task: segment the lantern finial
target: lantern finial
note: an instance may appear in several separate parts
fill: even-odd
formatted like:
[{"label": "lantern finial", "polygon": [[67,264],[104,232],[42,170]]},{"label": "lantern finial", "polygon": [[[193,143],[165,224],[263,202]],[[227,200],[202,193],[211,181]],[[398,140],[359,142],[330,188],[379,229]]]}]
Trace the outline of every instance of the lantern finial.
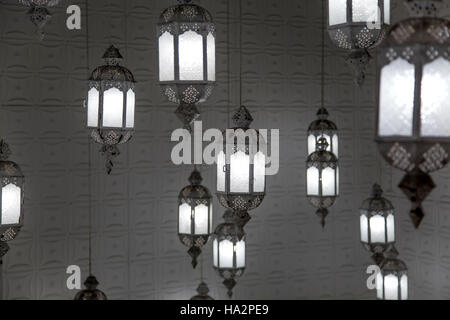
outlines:
[{"label": "lantern finial", "polygon": [[230,299],[232,298],[233,294],[233,288],[236,286],[237,282],[233,278],[231,279],[227,279],[223,281],[224,286],[228,289],[227,294]]},{"label": "lantern finial", "polygon": [[191,263],[193,268],[195,269],[196,268],[198,264],[198,260],[197,260],[201,253],[201,249],[198,247],[194,245],[188,250],[188,254],[190,255],[192,259],[192,263]]},{"label": "lantern finial", "polygon": [[322,120],[326,120],[329,116],[329,114],[326,108],[322,107],[318,110],[317,115],[318,119]]},{"label": "lantern finial", "polygon": [[197,186],[201,184],[202,180],[203,180],[201,175],[199,171],[195,169],[191,174],[189,178],[190,179],[188,179],[192,186]]},{"label": "lantern finial", "polygon": [[233,115],[232,119],[234,124],[236,128],[247,129],[248,129],[250,125],[253,121],[253,119],[249,111],[248,110],[245,106],[241,106],[237,112]]},{"label": "lantern finial", "polygon": [[320,208],[316,211],[316,215],[320,218],[320,222],[323,229],[325,228],[326,222],[326,217],[328,216],[329,212],[326,208]]},{"label": "lantern finial", "polygon": [[121,55],[119,50],[113,45],[111,45],[106,51],[103,56],[102,58],[104,59],[107,65],[119,65],[120,61],[121,61],[123,60],[123,56]]},{"label": "lantern finial", "polygon": [[380,185],[378,184],[374,184],[372,190],[372,197],[376,199],[380,199],[382,197],[383,193],[383,191]]},{"label": "lantern finial", "polygon": [[8,144],[2,139],[0,141],[0,160],[4,161],[8,159],[11,154],[11,152]]},{"label": "lantern finial", "polygon": [[353,68],[354,72],[354,81],[360,88],[363,84],[366,76],[366,70],[371,60],[371,57],[369,53],[365,48],[361,50],[355,50],[350,53],[346,60],[347,63]]}]

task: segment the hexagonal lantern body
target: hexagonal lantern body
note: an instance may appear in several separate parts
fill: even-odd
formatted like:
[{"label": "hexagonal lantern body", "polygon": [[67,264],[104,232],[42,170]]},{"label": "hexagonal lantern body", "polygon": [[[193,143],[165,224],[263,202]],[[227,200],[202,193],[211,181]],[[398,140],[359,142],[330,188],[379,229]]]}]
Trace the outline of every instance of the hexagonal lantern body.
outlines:
[{"label": "hexagonal lantern body", "polygon": [[317,114],[318,119],[312,122],[309,127],[307,132],[308,152],[308,156],[315,152],[317,149],[317,143],[320,138],[325,138],[328,144],[327,151],[332,152],[338,159],[339,146],[338,129],[334,122],[328,120],[329,113],[325,108],[320,108]]},{"label": "hexagonal lantern body", "polygon": [[228,290],[228,294],[231,298],[233,289],[236,284],[236,278],[242,276],[246,267],[246,236],[242,227],[236,222],[236,218],[232,211],[228,210],[224,215],[225,222],[217,227],[213,235],[213,266],[219,276],[225,279],[223,283]]},{"label": "hexagonal lantern body", "polygon": [[204,102],[211,94],[216,80],[215,56],[215,46],[216,28],[210,13],[205,9],[192,3],[188,0],[183,0],[177,5],[168,8],[161,14],[157,29],[159,57],[159,81],[164,95],[169,101],[180,105],[177,114],[185,124],[190,124],[200,115],[193,104]]},{"label": "hexagonal lantern body", "polygon": [[382,155],[391,165],[408,173],[400,186],[413,203],[411,218],[417,228],[423,217],[422,202],[435,186],[428,173],[441,169],[447,164],[450,150],[450,130],[448,124],[450,120],[450,63],[449,59],[450,37],[450,22],[444,19],[428,16],[436,13],[440,0],[405,1],[415,16],[400,22],[392,27],[383,45],[379,48],[378,65],[379,82],[378,91],[377,126],[376,140]]},{"label": "hexagonal lantern body", "polygon": [[259,131],[248,128],[250,124],[253,120],[250,114],[243,105],[233,116],[235,127],[224,132],[223,137],[223,149],[217,156],[217,195],[222,206],[230,209],[243,217],[242,223],[245,224],[249,219],[247,211],[257,208],[262,202],[265,196],[266,180],[266,160],[267,148],[266,143]]},{"label": "hexagonal lantern body", "polygon": [[383,197],[382,196],[383,191],[379,185],[375,184],[373,187],[371,197],[365,200],[360,207],[360,229],[361,241],[367,250],[373,253],[372,257],[377,264],[380,264],[384,258],[383,253],[391,247],[395,242],[395,225],[394,208],[391,202]]},{"label": "hexagonal lantern body", "polygon": [[390,0],[328,0],[328,31],[331,39],[337,47],[352,51],[346,61],[355,69],[355,82],[360,85],[363,83],[365,76],[365,70],[371,58],[367,50],[378,46],[384,38],[390,23]]},{"label": "hexagonal lantern body", "polygon": [[376,279],[377,291],[377,298],[381,300],[408,300],[408,271],[405,263],[397,258],[398,253],[394,248],[385,255],[387,256],[381,265],[381,270]]},{"label": "hexagonal lantern body", "polygon": [[15,163],[8,160],[10,153],[8,145],[2,140],[0,143],[0,185],[1,189],[0,196],[0,231],[1,235],[0,241],[6,242],[15,239],[23,224],[24,212],[24,190],[25,178],[19,166]]},{"label": "hexagonal lantern body", "polygon": [[331,152],[327,150],[329,146],[326,139],[322,137],[318,139],[317,146],[317,150],[308,156],[306,164],[306,173],[307,197],[311,204],[318,209],[316,213],[321,219],[322,226],[325,226],[325,219],[328,214],[328,208],[332,206],[339,195],[339,169],[337,157]]},{"label": "hexagonal lantern body", "polygon": [[134,128],[135,106],[135,80],[133,74],[126,68],[118,65],[123,58],[117,48],[110,46],[102,57],[105,61],[105,65],[98,67],[93,71],[88,83],[88,92],[86,101],[87,109],[87,127],[92,129],[92,137],[95,142],[103,145],[102,152],[107,156],[107,168],[109,174],[111,172],[112,164],[112,159],[120,153],[116,146],[125,143],[131,139]]},{"label": "hexagonal lantern body", "polygon": [[212,197],[208,189],[201,185],[202,179],[200,172],[194,170],[189,179],[190,185],[185,187],[180,193],[178,199],[178,234],[181,242],[186,246],[190,248],[188,252],[192,259],[192,264],[194,268],[197,266],[197,257],[201,254],[201,249],[207,242],[212,232]]}]

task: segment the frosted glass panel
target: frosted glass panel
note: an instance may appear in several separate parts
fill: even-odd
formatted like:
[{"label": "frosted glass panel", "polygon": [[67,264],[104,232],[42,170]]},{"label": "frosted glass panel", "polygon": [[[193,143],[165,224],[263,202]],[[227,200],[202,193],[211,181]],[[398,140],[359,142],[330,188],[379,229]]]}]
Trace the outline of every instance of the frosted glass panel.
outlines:
[{"label": "frosted glass panel", "polygon": [[336,195],[335,182],[336,184],[335,177],[335,170],[331,168],[327,168],[322,171],[322,195],[325,196],[334,196]]},{"label": "frosted glass panel", "polygon": [[422,90],[421,123],[422,136],[450,136],[450,62],[441,57],[425,65],[423,69]]},{"label": "frosted glass panel", "polygon": [[250,166],[249,155],[246,155],[243,151],[239,151],[230,156],[230,191],[233,193],[249,193],[249,176]]},{"label": "frosted glass panel", "polygon": [[405,60],[399,58],[384,67],[381,72],[380,83],[379,130],[379,136],[412,136],[412,130],[414,98],[415,77],[414,67]]},{"label": "frosted glass panel", "polygon": [[316,151],[316,137],[313,135],[309,135],[308,138],[308,155],[309,155]]},{"label": "frosted glass panel", "polygon": [[213,244],[213,265],[216,267],[218,267],[218,243],[217,239],[214,239]]},{"label": "frosted glass panel", "polygon": [[191,207],[187,204],[185,203],[179,206],[179,233],[182,234],[191,234],[191,222],[192,214]]},{"label": "frosted glass panel", "polygon": [[220,268],[233,268],[234,248],[233,243],[227,240],[222,240],[219,244],[219,262]]},{"label": "frosted glass panel", "polygon": [[211,81],[215,81],[216,79],[215,52],[215,39],[211,32],[210,34],[209,32],[207,39],[207,53],[208,73],[208,80]]},{"label": "frosted glass panel", "polygon": [[135,106],[135,94],[133,90],[131,89],[129,89],[127,93],[127,102],[126,121],[126,127],[129,128],[134,128],[134,124]]},{"label": "frosted glass panel", "polygon": [[383,299],[383,276],[382,278],[381,272],[379,272],[376,277],[377,296],[378,299]]},{"label": "frosted glass panel", "polygon": [[307,195],[310,196],[318,196],[319,194],[319,172],[317,168],[313,167],[312,167],[307,170]]},{"label": "frosted glass panel", "polygon": [[407,300],[408,298],[408,279],[407,275],[403,275],[401,278],[401,299],[403,300]]},{"label": "frosted glass panel", "polygon": [[397,276],[393,275],[388,275],[384,277],[385,301],[386,300],[398,300],[398,285],[399,285]]},{"label": "frosted glass panel", "polygon": [[360,226],[361,242],[368,243],[368,220],[366,216],[365,215],[361,215],[360,218]]},{"label": "frosted glass panel", "polygon": [[223,151],[222,151],[218,154],[217,159],[217,191],[220,191],[225,192],[225,155]]},{"label": "frosted glass panel", "polygon": [[103,111],[103,127],[111,127],[118,128],[122,127],[123,119],[123,101],[124,97],[123,92],[116,88],[112,88],[104,92]]},{"label": "frosted glass panel", "polygon": [[328,1],[329,5],[329,23],[330,25],[334,25],[341,24],[347,22],[347,0],[330,0]]},{"label": "frosted glass panel", "polygon": [[89,90],[88,97],[88,127],[97,127],[98,125],[98,118],[99,98],[99,92],[96,88],[92,88]]},{"label": "frosted glass panel", "polygon": [[264,192],[265,188],[265,160],[266,162],[265,155],[261,152],[259,152],[255,155],[254,160],[254,192]]},{"label": "frosted glass panel", "polygon": [[171,81],[175,80],[174,77],[174,37],[168,32],[166,32],[160,36],[159,41],[159,77],[160,81]]},{"label": "frosted glass panel", "polygon": [[13,184],[9,184],[4,186],[2,190],[2,203],[1,220],[1,224],[4,225],[15,224],[19,224],[20,220],[21,200],[21,188]]},{"label": "frosted glass panel", "polygon": [[333,152],[336,157],[340,156],[339,155],[339,144],[338,137],[335,133],[335,135],[333,135],[332,141],[333,147],[332,154]]},{"label": "frosted glass panel", "polygon": [[371,243],[384,243],[386,242],[385,237],[385,220],[382,216],[378,215],[370,217],[370,225]]},{"label": "frosted glass panel", "polygon": [[384,21],[386,24],[390,24],[390,0],[384,0]]},{"label": "frosted glass panel", "polygon": [[379,22],[380,20],[378,2],[378,0],[352,0],[352,6],[353,22]]},{"label": "frosted glass panel", "polygon": [[180,80],[204,80],[203,59],[203,40],[202,36],[198,34],[193,31],[188,31],[183,34],[179,36],[179,60],[180,76]]},{"label": "frosted glass panel", "polygon": [[387,228],[388,242],[394,242],[395,240],[395,219],[393,214],[389,214],[387,218]]},{"label": "frosted glass panel", "polygon": [[244,268],[246,264],[245,257],[245,251],[246,249],[244,240],[239,241],[241,242],[237,242],[235,247],[236,253],[236,267],[239,268]]},{"label": "frosted glass panel", "polygon": [[195,234],[198,235],[204,235],[208,234],[208,207],[202,204],[198,205],[195,209]]},{"label": "frosted glass panel", "polygon": [[210,219],[210,231],[212,231],[213,225],[213,206],[211,202],[210,207],[210,212],[209,210]]}]

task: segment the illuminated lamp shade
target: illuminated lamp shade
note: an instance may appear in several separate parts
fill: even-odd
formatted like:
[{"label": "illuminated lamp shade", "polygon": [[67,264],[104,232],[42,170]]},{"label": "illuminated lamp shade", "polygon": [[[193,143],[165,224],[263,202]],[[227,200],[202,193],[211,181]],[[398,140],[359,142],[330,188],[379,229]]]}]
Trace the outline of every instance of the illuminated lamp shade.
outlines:
[{"label": "illuminated lamp shade", "polygon": [[101,151],[106,159],[106,169],[108,174],[111,173],[113,165],[113,159],[120,154],[118,145],[128,142],[131,138],[134,130],[135,104],[135,80],[133,74],[127,69],[119,64],[123,58],[118,49],[111,45],[104,54],[105,65],[96,68],[92,73],[88,83],[88,89],[86,102],[87,112],[87,127],[92,130],[91,135],[94,141],[102,145]]},{"label": "illuminated lamp shade", "polygon": [[386,253],[386,257],[381,265],[381,272],[377,276],[376,280],[377,290],[377,298],[380,300],[408,300],[408,273],[406,265],[403,261],[397,259],[398,253],[394,247]]},{"label": "illuminated lamp shade", "polygon": [[372,258],[379,266],[384,259],[383,253],[389,249],[395,242],[395,223],[394,208],[391,202],[383,197],[382,196],[383,192],[381,188],[377,183],[373,187],[371,197],[365,200],[360,207],[360,229],[361,241],[366,249],[372,253],[373,253]]},{"label": "illuminated lamp shade", "polygon": [[182,189],[178,198],[178,235],[181,242],[189,248],[188,252],[192,259],[192,265],[195,269],[197,265],[197,259],[201,252],[201,248],[207,243],[212,231],[212,197],[208,189],[201,185],[202,179],[200,172],[195,169],[192,173],[189,178],[190,185]]},{"label": "illuminated lamp shade", "polygon": [[164,96],[171,102],[179,105],[176,114],[187,128],[200,116],[196,104],[206,101],[211,94],[216,80],[216,50],[215,46],[216,28],[211,15],[205,8],[192,4],[190,0],[179,0],[179,4],[169,7],[162,12],[157,27],[159,62],[159,82]]},{"label": "illuminated lamp shade", "polygon": [[233,294],[233,289],[237,284],[236,279],[244,274],[246,266],[246,237],[243,229],[236,221],[236,217],[231,210],[227,210],[223,217],[225,222],[217,227],[213,235],[213,266],[219,276],[224,279],[223,284],[228,290],[228,296],[231,298]]},{"label": "illuminated lamp shade", "polygon": [[246,107],[242,106],[233,116],[234,128],[226,130],[223,135],[223,149],[217,156],[217,194],[220,204],[226,208],[234,211],[236,216],[239,216],[240,223],[243,227],[250,219],[248,211],[256,209],[262,202],[265,196],[266,186],[266,160],[267,148],[265,140],[259,132],[249,127],[253,119]]},{"label": "illuminated lamp shade", "polygon": [[355,83],[359,85],[363,84],[365,77],[366,69],[371,59],[368,50],[376,47],[381,43],[385,36],[390,22],[390,4],[391,0],[327,0],[328,6],[328,32],[333,43],[339,48],[351,51],[346,61],[354,68],[355,78]]},{"label": "illuminated lamp shade", "polygon": [[428,173],[442,169],[449,162],[450,142],[450,64],[449,58],[450,36],[450,22],[435,16],[442,1],[432,0],[406,1],[412,16],[393,26],[378,52],[378,75],[379,80],[378,91],[377,126],[376,142],[383,157],[392,166],[407,173],[399,186],[412,203],[410,214],[413,223],[417,229],[425,215],[421,204],[436,186]]}]

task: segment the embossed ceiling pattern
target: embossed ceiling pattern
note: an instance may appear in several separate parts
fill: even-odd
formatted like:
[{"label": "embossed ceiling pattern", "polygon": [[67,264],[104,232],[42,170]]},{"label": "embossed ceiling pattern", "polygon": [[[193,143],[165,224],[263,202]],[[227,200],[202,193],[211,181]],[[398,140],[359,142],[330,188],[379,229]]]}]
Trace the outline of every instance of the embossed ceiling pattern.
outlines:
[{"label": "embossed ceiling pattern", "polygon": [[[244,5],[243,35],[244,39],[244,99],[255,119],[254,128],[281,128],[281,166],[278,176],[268,178],[268,194],[262,206],[255,211],[248,227],[248,265],[246,273],[235,289],[236,299],[292,298],[297,299],[373,299],[376,293],[367,291],[365,269],[371,260],[359,242],[358,207],[368,193],[373,182],[379,180],[397,209],[398,248],[410,271],[410,294],[412,298],[450,298],[450,171],[446,169],[433,176],[439,186],[425,204],[427,215],[419,231],[414,231],[407,214],[409,204],[396,187],[402,174],[387,166],[379,156],[374,143],[375,79],[372,65],[365,86],[360,90],[353,85],[351,72],[343,62],[346,53],[335,48],[327,40],[326,83],[326,105],[341,130],[341,197],[332,209],[325,233],[305,197],[304,168],[306,153],[305,131],[320,102],[320,1],[242,0]],[[85,27],[80,32],[65,29],[65,2],[53,10],[54,16],[46,28],[46,39],[41,44],[35,40],[33,27],[25,14],[26,10],[13,0],[1,0],[0,5],[0,77],[1,130],[13,149],[15,162],[20,163],[27,177],[25,226],[3,262],[3,295],[5,299],[72,299],[75,293],[65,288],[67,265],[80,264],[86,277],[87,267],[88,195],[88,141],[82,102],[86,80]],[[122,0],[90,0],[90,70],[100,63],[103,50],[112,42],[120,48],[128,68],[132,70],[137,80],[136,135],[130,143],[122,147],[123,152],[111,176],[105,176],[98,146],[91,144],[94,224],[94,269],[103,289],[111,299],[187,299],[193,295],[199,281],[199,272],[191,269],[189,258],[176,235],[176,198],[180,189],[185,185],[191,168],[171,165],[170,154],[173,144],[169,142],[171,131],[180,126],[173,112],[177,106],[165,103],[157,85],[157,56],[155,44],[155,24],[162,9],[176,1]],[[205,128],[224,128],[230,110],[238,107],[238,84],[237,1],[203,0],[201,4],[210,9],[218,26],[217,61],[218,85],[212,97],[201,109]],[[205,277],[215,298],[225,298],[225,290],[211,267],[211,245],[204,252]],[[213,192],[215,188],[214,168],[203,168],[205,183]],[[403,7],[395,3],[394,21],[405,16]],[[224,210],[215,202],[214,217],[217,225]],[[84,1],[74,0],[69,4],[79,4],[84,15]],[[227,27],[228,11],[231,24],[229,33]]]}]

